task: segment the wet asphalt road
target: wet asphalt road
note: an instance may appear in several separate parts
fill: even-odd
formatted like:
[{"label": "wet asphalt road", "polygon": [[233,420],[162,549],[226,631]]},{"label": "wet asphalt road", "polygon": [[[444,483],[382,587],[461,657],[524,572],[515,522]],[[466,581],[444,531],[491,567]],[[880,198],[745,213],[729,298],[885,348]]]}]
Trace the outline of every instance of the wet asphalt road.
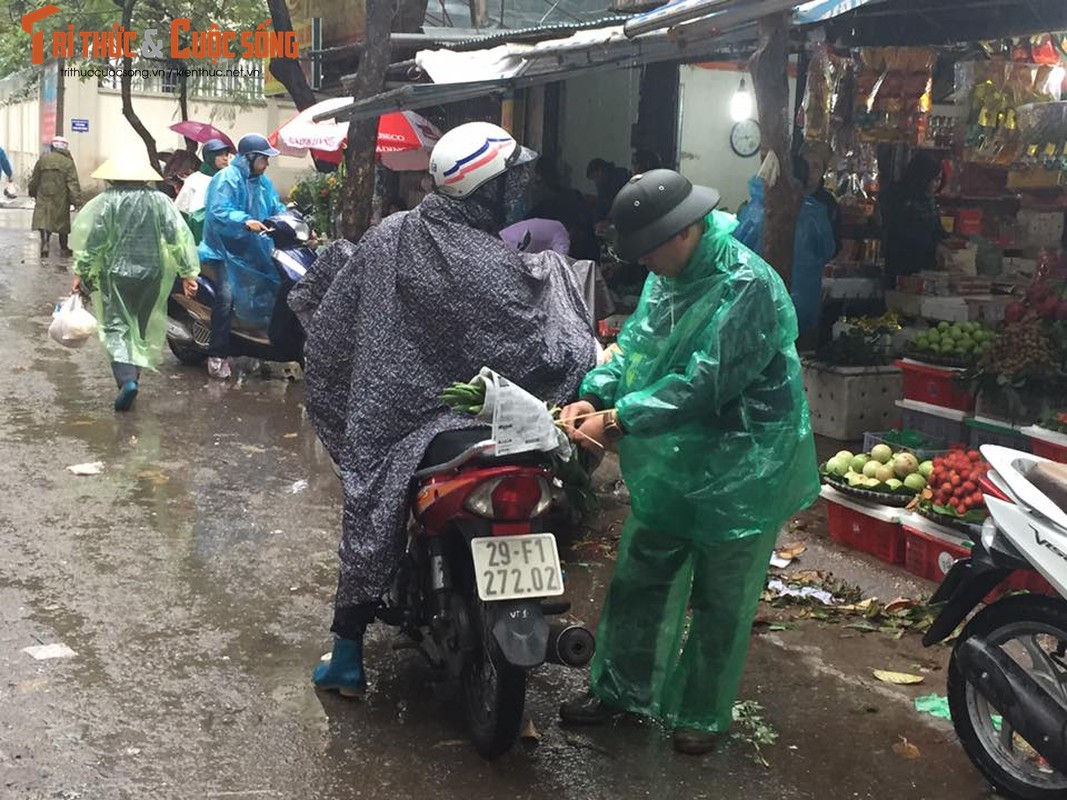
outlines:
[{"label": "wet asphalt road", "polygon": [[[0,798],[323,798],[755,798],[920,798],[966,800],[988,796],[945,725],[914,714],[911,696],[944,689],[937,659],[909,644],[812,627],[756,637],[743,696],[760,701],[781,739],[763,750],[771,767],[757,765],[747,744],[733,741],[705,759],[677,756],[660,730],[630,720],[601,730],[567,732],[555,723],[558,700],[583,687],[584,675],[547,666],[531,682],[527,712],[543,736],[539,744],[524,743],[497,763],[485,763],[466,745],[458,700],[447,685],[435,684],[418,657],[391,653],[387,631],[376,631],[367,656],[371,689],[365,701],[350,702],[313,692],[309,671],[328,644],[339,502],[339,488],[302,415],[302,385],[250,376],[223,385],[169,358],[158,373],[146,375],[134,412],[117,416],[111,409],[114,387],[104,353],[95,339],[79,350],[67,350],[46,339],[52,303],[69,287],[68,261],[39,259],[27,211],[0,210],[0,454]],[[577,615],[593,623],[609,568],[572,558],[570,593]],[[924,657],[935,671],[921,693],[873,686],[865,677],[871,667],[906,668]],[[22,648],[57,642],[74,649],[73,657],[36,661]],[[75,478],[65,467],[95,460],[105,464],[101,475]],[[903,735],[920,748],[919,760],[904,760],[891,749]]]}]

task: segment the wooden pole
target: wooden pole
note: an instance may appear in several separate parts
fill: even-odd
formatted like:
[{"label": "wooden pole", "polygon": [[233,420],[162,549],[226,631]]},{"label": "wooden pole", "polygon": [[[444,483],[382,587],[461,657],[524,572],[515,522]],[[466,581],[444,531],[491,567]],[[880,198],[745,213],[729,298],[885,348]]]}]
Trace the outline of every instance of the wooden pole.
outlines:
[{"label": "wooden pole", "polygon": [[788,75],[790,13],[785,12],[761,18],[758,22],[758,46],[749,63],[756,97],[764,154],[773,151],[777,156],[782,171],[774,187],[765,187],[765,206],[762,256],[781,276],[787,287],[791,284],[795,230],[802,198],[800,189],[792,182],[792,161],[790,143],[791,130]]}]

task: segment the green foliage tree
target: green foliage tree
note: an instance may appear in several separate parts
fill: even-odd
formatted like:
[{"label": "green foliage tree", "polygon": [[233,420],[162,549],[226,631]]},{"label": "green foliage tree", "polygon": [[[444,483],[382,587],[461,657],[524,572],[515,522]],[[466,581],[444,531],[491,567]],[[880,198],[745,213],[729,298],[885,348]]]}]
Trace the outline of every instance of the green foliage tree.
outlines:
[{"label": "green foliage tree", "polygon": [[[188,17],[193,31],[205,31],[214,23],[222,30],[251,30],[268,19],[267,0],[59,0],[60,12],[38,22],[34,28],[45,33],[46,52],[50,52],[52,32],[66,30],[69,24],[77,31],[109,31],[116,23],[139,34],[135,49],[139,49],[142,31],[155,28],[169,47],[171,21]],[[29,38],[20,26],[22,16],[41,7],[39,0],[9,0],[6,12],[0,12],[0,78],[24,74],[26,88],[32,88],[38,76],[32,68]],[[124,59],[121,66],[126,69],[121,82],[123,114],[142,139],[152,163],[159,163],[154,138],[141,122],[134,109],[130,69],[134,64],[133,59]],[[188,119],[189,78],[180,71],[196,63],[166,57],[159,60],[139,57],[135,65],[175,69],[178,80],[177,99],[182,119]],[[241,104],[252,99],[250,94],[238,92],[227,97]],[[196,143],[187,140],[187,147],[195,150]],[[75,59],[69,66],[78,66],[81,60]],[[183,34],[183,44],[188,44],[188,34]],[[16,92],[11,99],[19,99],[20,93]]]}]

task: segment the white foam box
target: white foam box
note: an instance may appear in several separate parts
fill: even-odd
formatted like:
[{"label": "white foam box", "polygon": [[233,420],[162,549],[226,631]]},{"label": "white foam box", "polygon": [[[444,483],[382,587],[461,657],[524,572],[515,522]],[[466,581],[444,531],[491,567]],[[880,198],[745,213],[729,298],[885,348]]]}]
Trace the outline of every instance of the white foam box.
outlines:
[{"label": "white foam box", "polygon": [[887,290],[885,293],[885,300],[887,308],[892,311],[907,317],[918,317],[922,315],[922,305],[923,295],[902,292],[894,290]]},{"label": "white foam box", "polygon": [[895,428],[900,415],[895,401],[902,396],[903,388],[901,371],[895,366],[873,367],[834,367],[815,361],[805,361],[803,368],[804,382],[811,414],[812,428],[816,434],[840,440],[862,439],[864,432],[870,430],[887,430]]},{"label": "white foam box", "polygon": [[922,316],[927,319],[952,322],[960,322],[972,320],[971,314],[975,313],[964,298],[957,296],[948,296],[946,297],[924,297],[921,307]]}]

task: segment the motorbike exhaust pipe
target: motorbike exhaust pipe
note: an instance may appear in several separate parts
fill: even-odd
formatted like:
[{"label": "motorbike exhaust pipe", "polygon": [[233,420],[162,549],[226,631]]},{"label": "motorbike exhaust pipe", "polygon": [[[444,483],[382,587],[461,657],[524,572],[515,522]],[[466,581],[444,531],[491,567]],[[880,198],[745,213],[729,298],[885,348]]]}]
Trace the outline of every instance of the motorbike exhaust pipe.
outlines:
[{"label": "motorbike exhaust pipe", "polygon": [[996,709],[1021,737],[1025,740],[1059,772],[1067,774],[1067,708],[1028,674],[1026,670],[998,647],[990,645],[983,637],[970,637],[958,645],[956,659],[966,678]]},{"label": "motorbike exhaust pipe", "polygon": [[555,664],[572,667],[585,667],[590,661],[595,651],[595,640],[592,634],[582,626],[557,622],[550,625],[546,661]]}]

